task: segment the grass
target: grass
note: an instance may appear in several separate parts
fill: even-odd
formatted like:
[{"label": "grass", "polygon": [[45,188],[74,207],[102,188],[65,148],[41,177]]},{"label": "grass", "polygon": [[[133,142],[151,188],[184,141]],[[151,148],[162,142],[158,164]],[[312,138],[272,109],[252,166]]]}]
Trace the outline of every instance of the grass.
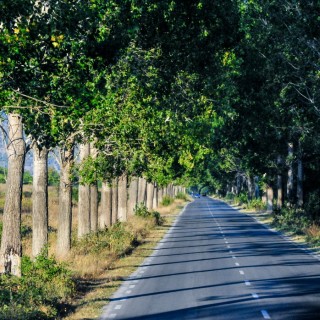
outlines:
[{"label": "grass", "polygon": [[[143,261],[147,257],[152,253],[153,249],[162,238],[172,224],[176,216],[184,206],[186,202],[180,199],[176,199],[169,207],[162,206],[156,210],[163,216],[165,216],[165,220],[162,225],[154,227],[150,226],[145,229],[143,221],[138,217],[134,217],[127,223],[130,229],[135,228],[139,233],[144,230],[147,230],[147,234],[143,234],[138,240],[139,245],[119,256],[96,256],[96,260],[87,259],[84,265],[89,265],[91,260],[92,266],[86,270],[92,270],[92,274],[83,275],[78,281],[79,296],[74,300],[70,309],[75,310],[65,319],[69,320],[92,319],[98,318],[101,314],[102,308],[109,302],[109,298],[119,287],[124,279],[132,273]],[[82,259],[76,258],[72,259],[82,264]]]},{"label": "grass", "polygon": [[[84,319],[93,319],[99,317],[102,307],[107,303],[110,296],[120,285],[122,280],[134,271],[141,263],[145,257],[151,254],[152,250],[168,229],[176,216],[186,203],[185,197],[179,196],[179,200],[170,198],[158,207],[156,212],[152,213],[142,210],[138,216],[131,217],[126,223],[117,224],[108,230],[101,231],[96,234],[90,234],[80,241],[76,240],[77,234],[77,205],[73,209],[73,224],[72,229],[74,242],[73,248],[62,264],[71,274],[76,286],[76,295],[72,302],[67,299],[55,299],[54,305],[25,303],[18,308],[14,301],[10,306],[11,310],[20,310],[21,317],[7,316],[11,319],[24,319],[23,312],[28,312],[28,319]],[[26,258],[32,254],[32,185],[23,185],[22,239],[23,253]],[[58,210],[58,187],[49,187],[48,203],[49,207],[49,256],[54,255],[57,232]],[[0,184],[0,211],[3,210],[1,203],[4,203],[5,186]],[[16,285],[10,281],[6,285],[18,288],[24,288],[20,284]],[[64,290],[64,284],[62,280],[56,286],[62,285],[58,290]],[[49,288],[39,286],[40,290],[45,291]],[[4,281],[1,285],[0,295],[3,288]],[[32,281],[36,278],[31,273]],[[29,286],[32,293],[34,288]],[[1,223],[2,215],[0,216]]]}]

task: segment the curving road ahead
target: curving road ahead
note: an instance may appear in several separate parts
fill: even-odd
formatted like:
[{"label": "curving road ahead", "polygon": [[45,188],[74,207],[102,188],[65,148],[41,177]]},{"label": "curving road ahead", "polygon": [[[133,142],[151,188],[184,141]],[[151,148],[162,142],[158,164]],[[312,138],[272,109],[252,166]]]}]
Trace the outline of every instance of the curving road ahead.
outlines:
[{"label": "curving road ahead", "polygon": [[124,283],[112,298],[110,302],[104,309],[101,319],[218,319],[247,320],[268,319],[291,320],[320,319],[320,260],[257,222],[252,218],[241,213],[222,202],[203,197],[189,204],[173,226],[151,255]]}]

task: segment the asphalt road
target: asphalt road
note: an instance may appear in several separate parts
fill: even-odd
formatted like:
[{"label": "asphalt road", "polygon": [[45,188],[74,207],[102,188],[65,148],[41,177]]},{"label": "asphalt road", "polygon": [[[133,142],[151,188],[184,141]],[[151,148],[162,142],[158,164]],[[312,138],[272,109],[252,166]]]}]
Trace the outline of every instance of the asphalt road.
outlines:
[{"label": "asphalt road", "polygon": [[252,218],[240,213],[222,202],[203,197],[189,204],[182,214],[178,217],[175,224],[160,243],[149,258],[129,277],[115,294],[103,311],[102,319],[230,319],[234,320],[245,319],[282,319],[291,320],[320,319],[320,263],[319,259],[272,231],[267,229]]}]

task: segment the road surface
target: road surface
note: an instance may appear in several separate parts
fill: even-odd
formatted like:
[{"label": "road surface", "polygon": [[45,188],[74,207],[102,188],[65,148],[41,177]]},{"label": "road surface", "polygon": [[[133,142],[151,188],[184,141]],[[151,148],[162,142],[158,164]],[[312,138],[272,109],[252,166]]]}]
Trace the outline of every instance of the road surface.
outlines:
[{"label": "road surface", "polygon": [[243,214],[222,202],[205,197],[201,197],[188,205],[167,234],[151,255],[124,283],[111,299],[110,303],[104,309],[101,319],[218,319],[246,320],[268,319],[291,320],[320,319],[320,262],[318,258],[256,222],[253,218]]}]

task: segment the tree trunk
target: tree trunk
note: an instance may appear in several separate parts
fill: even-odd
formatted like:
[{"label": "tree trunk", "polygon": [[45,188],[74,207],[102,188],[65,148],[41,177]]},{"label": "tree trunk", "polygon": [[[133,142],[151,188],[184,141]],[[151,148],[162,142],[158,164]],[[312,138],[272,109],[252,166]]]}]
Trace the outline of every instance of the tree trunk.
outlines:
[{"label": "tree trunk", "polygon": [[101,198],[101,212],[99,221],[99,225],[100,229],[105,229],[106,227],[110,227],[112,223],[112,188],[109,184],[109,183],[105,181],[102,183]]},{"label": "tree trunk", "polygon": [[246,179],[247,179],[248,195],[248,199],[251,201],[253,198],[254,191],[253,187],[252,180],[249,174],[247,174]]},{"label": "tree trunk", "polygon": [[21,235],[20,231],[21,225],[21,212],[22,190],[23,174],[26,149],[25,141],[23,139],[23,133],[22,116],[15,114],[8,114],[8,141],[7,145],[8,167],[5,201],[3,219],[3,228],[1,241],[0,260],[0,273],[8,273],[17,276],[21,276],[21,257],[22,253],[21,242]]},{"label": "tree trunk", "polygon": [[123,175],[119,178],[118,183],[118,217],[119,221],[123,222],[127,221],[127,194],[128,196],[127,189],[127,175]]},{"label": "tree trunk", "polygon": [[[91,231],[96,232],[98,229],[98,209],[99,203],[98,188],[98,184],[96,180],[90,187],[90,196],[91,200],[90,205],[91,205],[90,212],[90,216],[91,228],[90,226]],[[97,157],[98,152],[93,142],[91,142],[90,145],[90,153],[91,157],[95,160]]]},{"label": "tree trunk", "polygon": [[298,161],[297,162],[297,205],[300,207],[302,207],[304,202],[303,199],[303,163],[301,158],[299,157]]},{"label": "tree trunk", "polygon": [[90,228],[92,232],[97,232],[98,228],[98,206],[99,202],[98,195],[98,185],[96,181],[95,183],[90,186],[90,193],[91,197],[90,202],[91,207],[90,210],[90,216],[91,228]]},{"label": "tree trunk", "polygon": [[269,186],[267,186],[267,211],[272,212],[273,210],[273,189]]},{"label": "tree trunk", "polygon": [[57,249],[56,247],[57,256],[61,258],[68,254],[71,248],[71,241],[72,219],[72,183],[70,174],[74,159],[74,153],[73,146],[66,147],[66,146],[60,149],[61,160],[60,171],[59,205],[58,229],[57,236]]},{"label": "tree trunk", "polygon": [[288,171],[287,190],[287,197],[290,202],[292,202],[293,194],[293,143],[288,143]]},{"label": "tree trunk", "polygon": [[138,203],[138,185],[139,179],[136,177],[132,177],[131,180],[128,193],[129,193],[127,211],[128,209],[128,216],[130,216],[134,215],[134,210],[136,207]]},{"label": "tree trunk", "polygon": [[256,175],[254,178],[254,181],[255,193],[255,197],[256,199],[260,198],[260,192],[259,183],[258,185],[259,181],[259,179]]},{"label": "tree trunk", "polygon": [[277,160],[278,166],[279,167],[278,170],[279,170],[277,178],[277,208],[281,209],[283,205],[283,184],[282,169],[282,165],[283,163],[281,155],[279,155]]},{"label": "tree trunk", "polygon": [[[90,220],[90,211],[91,207],[90,200],[91,200],[90,193],[90,185],[84,183],[82,178],[80,176],[79,186],[78,193],[79,191],[78,208],[78,239],[84,236],[90,232],[91,223]],[[90,143],[82,144],[79,146],[80,151],[80,160],[81,162],[85,161],[88,157],[90,153]]]},{"label": "tree trunk", "polygon": [[154,183],[148,183],[147,186],[147,208],[149,211],[153,209],[153,204],[154,188]]},{"label": "tree trunk", "polygon": [[112,224],[115,224],[118,220],[118,178],[115,178],[112,183]]},{"label": "tree trunk", "polygon": [[35,142],[33,145],[33,186],[32,197],[33,209],[32,220],[33,224],[32,231],[32,250],[33,258],[40,254],[43,249],[47,246],[48,242],[48,149],[45,147],[41,147]]},{"label": "tree trunk", "polygon": [[153,201],[153,207],[154,209],[158,207],[158,188],[155,184],[154,188]]},{"label": "tree trunk", "polygon": [[163,198],[164,188],[162,187],[158,189],[158,207],[159,205],[160,203],[161,205]]},{"label": "tree trunk", "polygon": [[146,193],[147,181],[143,178],[139,178],[138,195],[138,205],[145,204],[146,204]]}]

